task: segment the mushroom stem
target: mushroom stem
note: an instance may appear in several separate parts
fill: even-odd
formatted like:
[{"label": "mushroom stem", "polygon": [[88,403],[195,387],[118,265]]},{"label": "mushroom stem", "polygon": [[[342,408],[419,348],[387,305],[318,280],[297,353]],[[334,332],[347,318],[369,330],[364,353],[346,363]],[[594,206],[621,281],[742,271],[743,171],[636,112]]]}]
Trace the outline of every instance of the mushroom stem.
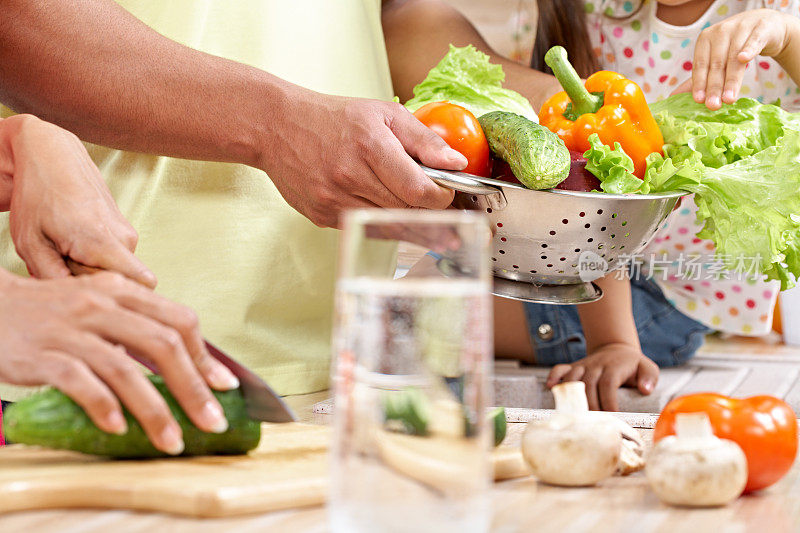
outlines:
[{"label": "mushroom stem", "polygon": [[684,413],[676,414],[675,421],[675,427],[676,435],[681,439],[703,440],[714,436],[708,415],[703,412],[696,412],[694,413]]},{"label": "mushroom stem", "polygon": [[555,401],[555,409],[558,411],[570,412],[574,413],[589,412],[588,402],[585,390],[585,383],[581,381],[572,381],[558,384],[552,387],[552,391]]}]

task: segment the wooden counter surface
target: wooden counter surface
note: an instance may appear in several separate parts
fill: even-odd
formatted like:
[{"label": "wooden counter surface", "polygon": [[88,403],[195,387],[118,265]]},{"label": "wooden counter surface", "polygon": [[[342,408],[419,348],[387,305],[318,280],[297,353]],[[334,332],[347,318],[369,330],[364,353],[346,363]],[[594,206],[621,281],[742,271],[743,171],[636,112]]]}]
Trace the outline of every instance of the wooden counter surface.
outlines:
[{"label": "wooden counter surface", "polygon": [[[699,510],[676,509],[661,505],[647,487],[643,475],[638,474],[625,478],[612,478],[599,487],[582,489],[565,489],[542,485],[529,478],[495,484],[494,490],[494,513],[493,532],[569,532],[573,531],[657,533],[690,532],[748,532],[779,533],[800,531],[800,467],[798,462],[787,477],[763,494],[741,498],[731,506],[721,509]],[[189,519],[160,514],[123,511],[63,510],[23,512],[0,516],[0,531],[11,533],[22,532],[95,533],[161,532],[190,533],[234,531],[238,533],[267,531],[328,532],[325,508],[318,508],[294,510],[233,519]],[[329,396],[326,392],[288,398],[301,421],[313,421],[311,406]],[[518,439],[524,424],[511,424],[508,439]]]}]

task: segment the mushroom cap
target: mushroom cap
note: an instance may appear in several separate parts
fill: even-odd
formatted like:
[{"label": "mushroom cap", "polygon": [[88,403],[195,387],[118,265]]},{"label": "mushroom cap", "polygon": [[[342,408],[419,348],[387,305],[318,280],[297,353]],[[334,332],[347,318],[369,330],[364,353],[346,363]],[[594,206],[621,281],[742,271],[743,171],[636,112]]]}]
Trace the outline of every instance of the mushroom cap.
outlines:
[{"label": "mushroom cap", "polygon": [[622,439],[617,427],[597,417],[556,412],[550,419],[529,422],[522,439],[522,447],[523,455],[538,479],[549,484],[565,486],[590,486],[614,474],[620,458]]},{"label": "mushroom cap", "polygon": [[697,507],[722,506],[737,498],[743,491],[747,481],[748,474],[746,457],[739,446],[732,441],[714,438],[686,443],[673,435],[659,441],[648,456],[645,470],[648,481],[653,490],[662,501],[674,505]]}]

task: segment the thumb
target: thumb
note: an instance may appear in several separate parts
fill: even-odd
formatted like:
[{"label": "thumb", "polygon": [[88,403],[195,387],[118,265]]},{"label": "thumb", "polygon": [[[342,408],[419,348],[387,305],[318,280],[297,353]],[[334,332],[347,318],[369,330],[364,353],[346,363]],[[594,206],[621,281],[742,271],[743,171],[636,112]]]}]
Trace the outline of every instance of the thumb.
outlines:
[{"label": "thumb", "polygon": [[400,110],[388,126],[404,147],[407,153],[429,167],[450,170],[463,170],[467,165],[467,160],[465,156],[448,146],[446,142],[432,130],[423,124],[407,110]]},{"label": "thumb", "polygon": [[637,387],[640,393],[644,395],[648,395],[652,393],[655,388],[658,381],[659,372],[659,368],[653,361],[646,357],[644,357],[638,366],[637,375]]},{"label": "thumb", "polygon": [[28,272],[34,277],[42,279],[52,279],[69,277],[71,273],[65,263],[63,258],[60,253],[47,242],[38,239],[37,242],[27,250],[20,254],[26,265]]},{"label": "thumb", "polygon": [[73,265],[77,263],[79,267],[117,272],[134,281],[151,289],[156,288],[157,282],[155,274],[130,251],[127,247],[117,240],[110,240],[102,245],[99,249],[92,246],[87,252],[76,257],[71,257]]}]

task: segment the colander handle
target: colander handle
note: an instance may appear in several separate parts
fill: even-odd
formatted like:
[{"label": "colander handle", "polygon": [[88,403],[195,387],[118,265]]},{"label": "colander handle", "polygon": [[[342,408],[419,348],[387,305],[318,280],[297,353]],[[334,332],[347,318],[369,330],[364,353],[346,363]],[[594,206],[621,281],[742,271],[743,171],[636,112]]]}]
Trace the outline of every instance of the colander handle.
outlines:
[{"label": "colander handle", "polygon": [[502,192],[497,188],[485,185],[477,181],[469,174],[461,172],[439,170],[428,167],[424,165],[420,165],[424,173],[440,186],[468,194],[477,195],[497,195]]}]

